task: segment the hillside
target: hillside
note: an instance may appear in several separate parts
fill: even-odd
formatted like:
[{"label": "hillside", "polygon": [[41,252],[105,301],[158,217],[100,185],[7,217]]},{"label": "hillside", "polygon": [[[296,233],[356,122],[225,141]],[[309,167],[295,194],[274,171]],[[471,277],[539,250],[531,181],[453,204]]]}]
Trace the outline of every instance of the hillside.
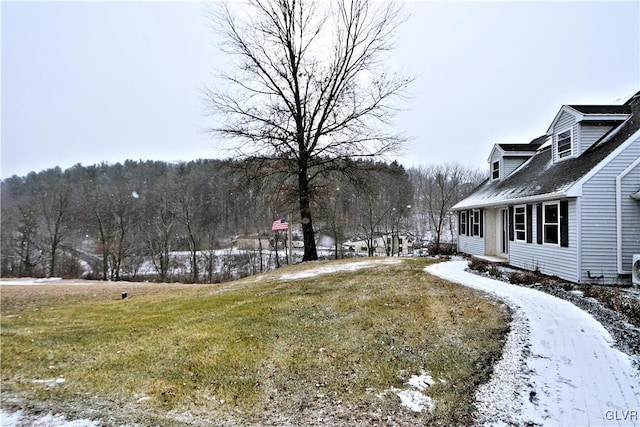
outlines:
[{"label": "hillside", "polygon": [[[504,305],[482,294],[423,274],[428,261],[379,258],[366,260],[311,263],[283,269],[221,285],[180,285],[86,282],[27,285],[2,285],[2,406],[5,411],[62,414],[68,419],[92,419],[103,425],[229,425],[361,425],[472,424],[474,415],[474,391],[490,377],[492,364],[500,355],[510,316]],[[119,299],[126,290],[129,299]]]}]

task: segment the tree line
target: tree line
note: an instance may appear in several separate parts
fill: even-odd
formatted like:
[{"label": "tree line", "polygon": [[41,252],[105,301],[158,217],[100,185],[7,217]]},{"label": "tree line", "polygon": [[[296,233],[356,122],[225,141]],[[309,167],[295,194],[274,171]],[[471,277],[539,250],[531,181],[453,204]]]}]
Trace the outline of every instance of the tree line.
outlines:
[{"label": "tree line", "polygon": [[[253,160],[202,160],[180,163],[130,160],[120,164],[77,165],[63,171],[57,167],[22,177],[13,176],[1,182],[1,273],[3,277],[83,277],[106,280],[133,280],[142,278],[160,281],[208,282],[222,280],[216,265],[219,250],[232,247],[239,237],[272,237],[271,226],[274,220],[297,211],[297,188],[291,177],[284,179],[278,176],[247,177]],[[406,169],[397,163],[361,161],[353,174],[332,173],[315,180],[311,205],[315,213],[316,235],[326,235],[332,243],[334,257],[341,257],[341,243],[349,239],[365,239],[385,233],[402,233],[413,236],[417,242],[430,241],[438,251],[442,241],[449,241],[455,234],[449,208],[479,183],[482,174],[455,164]],[[140,271],[144,262],[152,266],[153,277],[143,276]],[[301,230],[302,217],[296,215],[289,219],[295,230]],[[189,262],[177,274],[175,266],[178,255]]]}]

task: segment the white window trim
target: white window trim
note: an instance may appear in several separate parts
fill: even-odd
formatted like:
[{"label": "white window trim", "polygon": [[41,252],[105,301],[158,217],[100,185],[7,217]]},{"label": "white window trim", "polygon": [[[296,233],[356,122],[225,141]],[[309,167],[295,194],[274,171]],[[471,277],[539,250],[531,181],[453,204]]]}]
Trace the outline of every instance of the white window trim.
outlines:
[{"label": "white window trim", "polygon": [[[574,157],[575,147],[575,143],[574,136],[573,127],[570,127],[556,133],[554,146],[555,150],[556,156],[557,161],[562,161]],[[561,157],[559,149],[559,135],[569,131],[570,139],[570,151],[565,155]]]},{"label": "white window trim", "polygon": [[467,223],[467,212],[465,211],[461,211],[460,214],[460,221],[459,225],[460,229],[458,234],[466,236],[468,228]]},{"label": "white window trim", "polygon": [[[501,179],[502,171],[502,163],[500,160],[496,160],[491,163],[491,182],[496,181]],[[494,176],[494,172],[496,171],[493,166],[497,163],[498,165],[497,171],[499,176],[495,177]]]},{"label": "white window trim", "polygon": [[[473,208],[471,217],[472,217],[470,222],[471,230],[470,236],[473,237],[480,237],[481,232],[480,227],[481,222],[480,220],[481,210],[479,209],[474,209]],[[476,235],[475,231],[475,225],[477,224],[478,232]],[[477,218],[477,222],[476,221]]]},{"label": "white window trim", "polygon": [[[542,210],[542,238],[543,244],[551,246],[560,247],[560,242],[561,238],[560,233],[560,202],[549,202],[547,203],[543,203]],[[551,205],[555,205],[557,210],[557,221],[555,224],[551,223],[552,224],[547,224],[546,217],[546,207]],[[555,225],[557,230],[557,243],[547,242],[546,239],[546,235],[545,230],[547,225]]]},{"label": "white window trim", "polygon": [[[514,208],[514,215],[513,219],[514,231],[514,241],[523,242],[527,243],[527,212],[526,205],[515,205]],[[517,210],[521,208],[523,209],[524,220],[523,223],[524,227],[521,231],[516,228],[517,224],[516,220]],[[518,238],[518,232],[520,231],[524,233],[524,237],[521,239]]]}]

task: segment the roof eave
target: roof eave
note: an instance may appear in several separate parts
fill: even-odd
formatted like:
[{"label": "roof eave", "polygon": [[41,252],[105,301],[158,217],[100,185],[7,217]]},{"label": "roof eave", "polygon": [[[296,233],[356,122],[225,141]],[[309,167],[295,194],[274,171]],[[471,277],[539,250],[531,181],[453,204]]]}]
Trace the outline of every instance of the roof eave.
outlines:
[{"label": "roof eave", "polygon": [[577,121],[597,121],[606,120],[623,121],[627,119],[631,114],[621,113],[616,114],[582,114],[582,119]]},{"label": "roof eave", "polygon": [[563,112],[566,112],[572,115],[576,118],[576,122],[583,120],[584,115],[575,109],[568,105],[563,105],[558,112],[551,123],[547,130],[546,135],[552,135],[552,130],[559,119]]},{"label": "roof eave", "polygon": [[494,144],[494,146],[490,153],[490,154],[487,160],[488,163],[491,163],[493,157],[495,152],[498,150],[501,152],[501,156],[503,156],[505,152],[500,146],[499,144]]},{"label": "roof eave", "polygon": [[491,207],[495,207],[541,202],[551,200],[557,200],[557,199],[569,197],[566,191],[559,192],[556,192],[530,196],[507,199],[490,200],[486,202],[464,203],[464,200],[455,205],[450,209],[453,211],[458,211],[468,209],[474,209]]},{"label": "roof eave", "polygon": [[534,151],[505,151],[505,153],[502,157],[520,157],[527,156],[525,157],[531,156],[536,154],[536,150],[532,150]]}]

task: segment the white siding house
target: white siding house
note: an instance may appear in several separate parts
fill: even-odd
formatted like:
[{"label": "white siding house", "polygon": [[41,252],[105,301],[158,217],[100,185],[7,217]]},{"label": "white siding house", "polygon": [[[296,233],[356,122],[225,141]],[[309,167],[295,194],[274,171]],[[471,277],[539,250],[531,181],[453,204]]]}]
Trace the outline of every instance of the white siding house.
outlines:
[{"label": "white siding house", "polygon": [[370,254],[377,256],[407,256],[412,248],[412,238],[406,235],[384,234],[368,240],[349,241],[343,243],[343,249],[346,253],[350,253],[355,255],[366,256]]},{"label": "white siding house", "polygon": [[452,208],[458,215],[459,226],[458,251],[477,256],[491,256],[517,267],[534,270],[575,282],[613,284],[626,282],[630,276],[633,254],[640,253],[640,111],[640,91],[623,105],[565,105],[559,111],[545,134],[527,144],[496,144],[489,157],[490,177],[471,194]]}]

